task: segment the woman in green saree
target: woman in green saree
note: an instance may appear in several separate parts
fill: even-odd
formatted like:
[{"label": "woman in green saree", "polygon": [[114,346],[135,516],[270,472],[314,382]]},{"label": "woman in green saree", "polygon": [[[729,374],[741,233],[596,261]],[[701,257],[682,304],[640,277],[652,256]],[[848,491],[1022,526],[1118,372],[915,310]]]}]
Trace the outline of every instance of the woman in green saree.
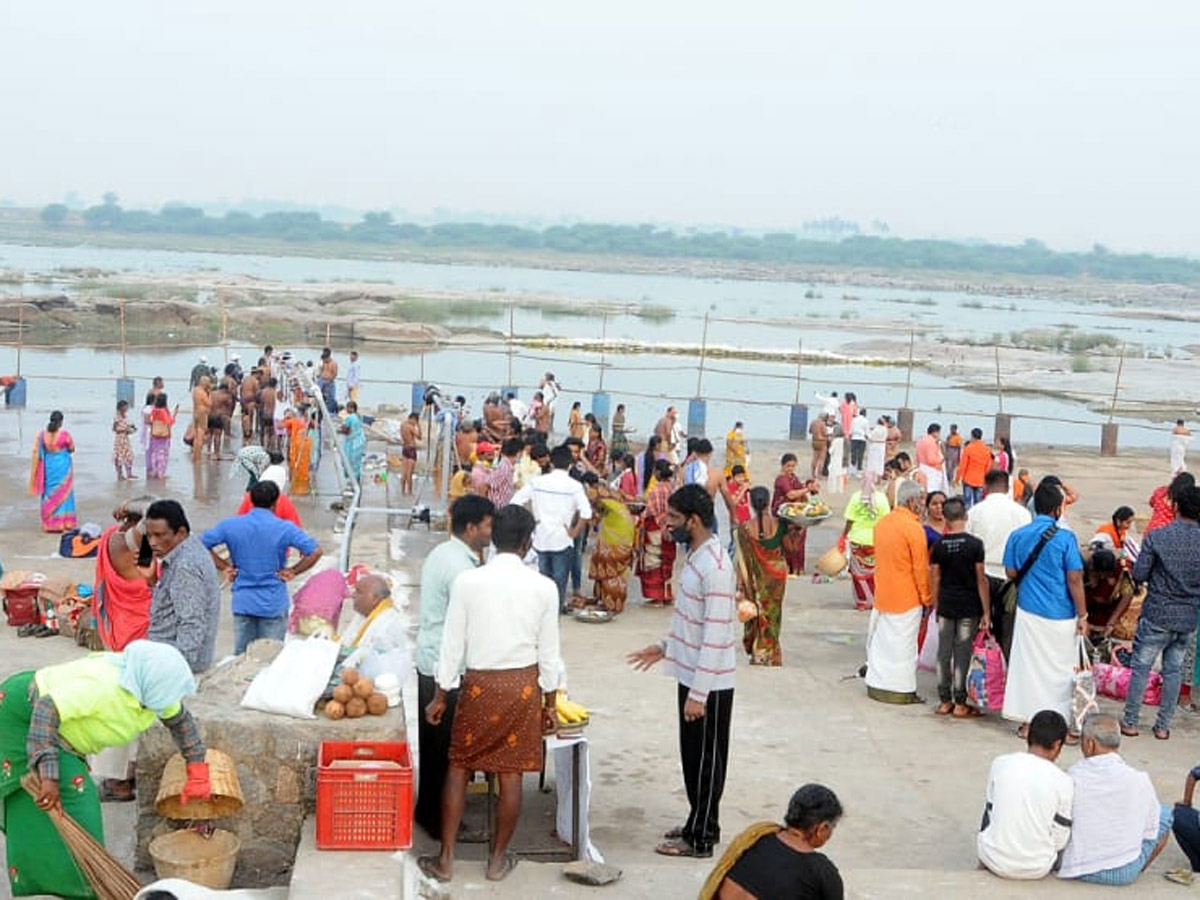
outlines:
[{"label": "woman in green saree", "polygon": [[788,578],[788,567],[783,548],[783,539],[787,529],[770,511],[771,494],[765,487],[757,486],[750,489],[749,497],[753,517],[734,531],[739,594],[757,606],[757,614],[745,622],[743,643],[753,665],[782,666],[780,639],[782,606]]},{"label": "woman in green saree", "polygon": [[[70,662],[15,674],[0,684],[0,829],[6,836],[7,872],[13,897],[44,894],[89,900],[96,895],[70,854],[45,810],[60,807],[103,845],[104,838],[100,802],[85,760],[86,755],[131,742],[161,717],[187,760],[187,778],[181,802],[211,796],[211,787],[203,744],[194,720],[180,702],[196,688],[188,663],[174,646],[142,640],[130,643],[122,653],[96,653]],[[40,782],[36,798],[25,791],[20,780],[28,772],[34,772]]]},{"label": "woman in green saree", "polygon": [[616,615],[624,610],[633,560],[636,535],[635,521],[626,504],[619,494],[599,481],[593,472],[584,476],[588,497],[599,523],[599,538],[592,553],[588,576],[593,580],[594,602]]}]

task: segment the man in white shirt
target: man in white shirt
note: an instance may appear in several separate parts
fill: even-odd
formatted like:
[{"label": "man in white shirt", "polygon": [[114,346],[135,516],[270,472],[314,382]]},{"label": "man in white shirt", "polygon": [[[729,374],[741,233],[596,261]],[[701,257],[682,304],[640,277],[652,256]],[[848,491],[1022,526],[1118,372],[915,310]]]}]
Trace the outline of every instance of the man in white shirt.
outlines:
[{"label": "man in white shirt", "polygon": [[993,603],[991,613],[994,633],[999,639],[1007,657],[1012,640],[1012,629],[1015,611],[1006,611],[1001,602],[1001,589],[1006,580],[1004,554],[1009,536],[1017,530],[1030,524],[1033,519],[1028,509],[1012,500],[1008,493],[1009,474],[1001,469],[992,469],[985,476],[983,500],[974,504],[968,511],[967,532],[983,540],[985,551],[985,572],[988,578]]},{"label": "man in white shirt", "polygon": [[358,403],[359,388],[361,379],[361,368],[357,351],[351,350],[349,356],[349,363],[346,375],[347,395],[350,402]]},{"label": "man in white shirt", "polygon": [[573,559],[575,538],[588,527],[592,512],[582,484],[570,476],[569,472],[574,460],[570,449],[565,446],[555,447],[551,454],[552,472],[533,479],[514,494],[510,503],[522,506],[529,504],[537,524],[533,539],[533,548],[537,551],[539,572],[552,580],[558,589],[560,613],[567,613],[566,598],[568,580]]},{"label": "man in white shirt", "polygon": [[497,774],[500,788],[492,851],[485,874],[489,881],[501,881],[516,865],[516,857],[507,851],[521,811],[522,773],[540,771],[542,764],[542,735],[553,733],[557,724],[555,701],[564,674],[559,645],[557,597],[553,582],[524,566],[522,561],[531,546],[535,522],[528,510],[511,504],[493,515],[492,538],[497,555],[485,566],[459,574],[452,586],[436,673],[437,693],[425,711],[427,721],[437,726],[446,710],[446,693],[461,685],[454,718],[449,770],[444,788],[441,855],[420,857],[417,864],[425,875],[442,882],[451,880],[458,827],[462,817],[468,778],[477,771]]},{"label": "man in white shirt", "polygon": [[1072,779],[1055,764],[1068,733],[1067,723],[1057,711],[1043,710],[1032,716],[1027,737],[1028,751],[1001,755],[994,760],[990,770],[984,816],[977,842],[978,858],[992,873],[1004,878],[1026,880],[1040,879],[1052,871],[1071,834],[1071,813],[1074,789]]},{"label": "man in white shirt", "polygon": [[515,393],[509,392],[506,396],[506,400],[511,416],[522,422],[526,417],[529,408],[517,397]]},{"label": "man in white shirt", "polygon": [[864,466],[868,433],[870,429],[870,424],[867,418],[865,409],[858,409],[851,421],[849,434],[850,446],[850,466],[857,473],[861,473]]},{"label": "man in white shirt", "polygon": [[352,651],[344,662],[345,666],[359,669],[372,680],[385,672],[392,672],[401,680],[408,674],[401,658],[407,656],[408,621],[395,607],[386,579],[375,573],[358,578],[352,593],[354,615],[343,631],[342,646]]},{"label": "man in white shirt", "polygon": [[677,682],[681,761],[690,809],[685,824],[668,832],[656,851],[665,856],[709,858],[720,838],[719,809],[725,781],[736,670],[737,621],[734,600],[736,578],[731,561],[714,532],[715,519],[712,499],[702,485],[692,484],[675,491],[669,499],[666,520],[673,540],[690,548],[679,582],[679,591],[667,639],[630,654],[627,659],[637,670],[645,670],[664,659]]},{"label": "man in white shirt", "polygon": [[1121,739],[1117,717],[1102,713],[1091,713],[1082,724],[1081,748],[1085,758],[1067,770],[1074,784],[1073,821],[1072,833],[1063,854],[1059,877],[1106,885],[1133,884],[1163,849],[1171,833],[1173,814],[1171,806],[1159,804],[1152,782],[1148,775],[1129,766],[1118,753]]},{"label": "man in white shirt", "polygon": [[840,404],[838,392],[832,392],[827,396],[817,392],[815,396],[822,406],[821,414],[827,417],[836,418],[839,414],[839,410]]},{"label": "man in white shirt", "polygon": [[553,373],[547,372],[542,379],[539,386],[543,396],[543,400],[548,412],[550,431],[552,434],[557,400],[560,393],[560,388],[556,381]]}]

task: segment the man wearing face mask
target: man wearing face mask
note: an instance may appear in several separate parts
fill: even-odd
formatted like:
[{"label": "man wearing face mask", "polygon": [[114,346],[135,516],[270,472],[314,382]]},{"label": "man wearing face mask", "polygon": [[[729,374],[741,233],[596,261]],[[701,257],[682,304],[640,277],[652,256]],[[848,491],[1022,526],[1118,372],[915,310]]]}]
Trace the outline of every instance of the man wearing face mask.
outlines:
[{"label": "man wearing face mask", "polygon": [[687,548],[687,561],[682,571],[670,630],[665,640],[628,655],[628,660],[637,670],[645,670],[664,659],[677,682],[681,760],[690,809],[685,824],[668,832],[655,851],[666,856],[708,858],[720,837],[719,808],[725,780],[736,668],[735,576],[732,562],[714,531],[715,521],[712,498],[701,484],[689,484],[671,494],[665,522],[674,541]]}]

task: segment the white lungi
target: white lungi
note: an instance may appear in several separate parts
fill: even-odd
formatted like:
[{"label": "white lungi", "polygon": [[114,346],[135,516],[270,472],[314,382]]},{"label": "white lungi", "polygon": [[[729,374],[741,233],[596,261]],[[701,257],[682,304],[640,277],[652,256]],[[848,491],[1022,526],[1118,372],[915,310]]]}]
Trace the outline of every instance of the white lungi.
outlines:
[{"label": "white lungi", "polygon": [[1077,627],[1076,619],[1049,619],[1017,608],[1013,632],[1013,639],[1002,715],[1006,719],[1026,723],[1040,710],[1055,710],[1069,721],[1074,677]]},{"label": "white lungi", "polygon": [[867,642],[867,672],[865,680],[868,687],[899,693],[912,693],[916,692],[917,643],[923,607],[918,606],[904,613],[880,613],[878,609],[871,610]]}]

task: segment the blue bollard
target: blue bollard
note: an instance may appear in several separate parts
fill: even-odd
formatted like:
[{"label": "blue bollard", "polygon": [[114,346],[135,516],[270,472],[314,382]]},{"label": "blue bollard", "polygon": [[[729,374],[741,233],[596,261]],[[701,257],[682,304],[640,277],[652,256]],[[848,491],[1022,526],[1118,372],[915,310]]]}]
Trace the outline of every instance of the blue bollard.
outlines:
[{"label": "blue bollard", "polygon": [[789,440],[796,441],[806,440],[808,436],[808,408],[806,404],[795,403],[790,406]]},{"label": "blue bollard", "polygon": [[116,396],[117,402],[124,400],[133,408],[135,395],[135,383],[133,378],[122,377],[116,380]]},{"label": "blue bollard", "polygon": [[707,400],[698,397],[690,399],[688,406],[687,433],[688,437],[706,437],[706,426]]},{"label": "blue bollard", "polygon": [[26,408],[26,391],[27,383],[24,377],[18,377],[14,383],[9,387],[5,389],[5,398],[6,406],[14,408]]},{"label": "blue bollard", "polygon": [[611,406],[611,395],[606,392],[595,392],[592,397],[592,406],[591,411],[601,428],[603,433],[607,433],[609,426]]},{"label": "blue bollard", "polygon": [[420,413],[424,407],[425,399],[425,395],[428,387],[426,383],[422,381],[414,381],[411,386],[411,405],[410,412],[415,412]]}]

